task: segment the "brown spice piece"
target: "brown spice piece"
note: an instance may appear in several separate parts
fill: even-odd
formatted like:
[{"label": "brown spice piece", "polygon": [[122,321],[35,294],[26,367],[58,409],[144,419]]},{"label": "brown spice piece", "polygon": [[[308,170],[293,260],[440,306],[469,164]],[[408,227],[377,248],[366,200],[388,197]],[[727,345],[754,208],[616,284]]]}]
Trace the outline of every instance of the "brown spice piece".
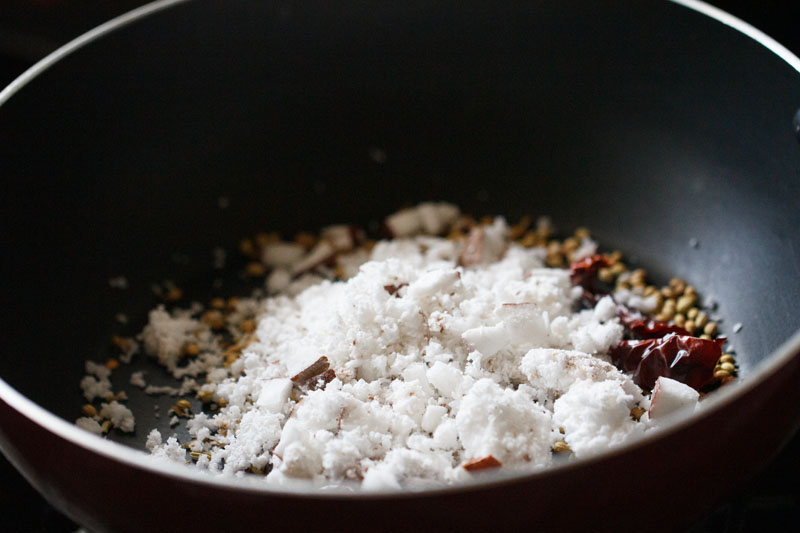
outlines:
[{"label": "brown spice piece", "polygon": [[240,357],[241,353],[241,349],[235,346],[226,349],[223,355],[225,359],[224,364],[225,367],[229,367]]},{"label": "brown spice piece", "polygon": [[720,380],[730,377],[730,373],[724,370],[720,369],[714,372],[713,377]]},{"label": "brown spice piece", "polygon": [[214,297],[210,302],[210,307],[212,308],[221,310],[225,308],[226,304],[226,303],[224,299],[219,297]]},{"label": "brown spice piece", "polygon": [[267,233],[261,232],[263,233],[258,233],[255,237],[255,242],[257,246],[261,249],[265,248],[268,244],[274,244],[280,242],[280,236],[277,232],[273,232]]},{"label": "brown spice piece", "polygon": [[561,440],[553,444],[552,451],[555,453],[568,453],[572,451],[568,444],[565,441]]},{"label": "brown spice piece", "polygon": [[211,459],[211,455],[209,452],[191,451],[190,450],[189,454],[192,460],[197,461],[200,457],[204,455],[210,459]]},{"label": "brown spice piece", "polygon": [[574,234],[575,238],[579,239],[579,240],[590,237],[590,232],[588,228],[583,227],[579,227],[575,229]]},{"label": "brown spice piece", "polygon": [[523,235],[519,241],[519,244],[524,247],[528,248],[536,246],[541,243],[539,237],[535,231],[528,231]]},{"label": "brown spice piece", "polygon": [[182,355],[193,357],[197,356],[199,353],[199,346],[195,343],[190,342],[184,345],[181,351]]},{"label": "brown spice piece", "polygon": [[170,287],[163,295],[163,299],[167,302],[176,302],[180,300],[183,296],[183,290],[177,287]]},{"label": "brown spice piece", "polygon": [[112,358],[108,358],[105,362],[105,366],[110,370],[115,370],[120,367],[120,362],[116,359]]},{"label": "brown spice piece", "polygon": [[491,455],[479,459],[475,458],[469,459],[462,465],[464,469],[471,472],[474,471],[478,471],[491,468],[501,467],[502,463],[496,459]]},{"label": "brown spice piece", "polygon": [[197,392],[196,396],[201,402],[206,404],[212,402],[214,394],[211,390],[201,390]]},{"label": "brown spice piece", "polygon": [[295,237],[294,241],[298,244],[303,247],[307,250],[313,248],[317,241],[317,237],[311,233],[305,232],[299,232]]},{"label": "brown spice piece", "polygon": [[240,243],[239,248],[240,252],[245,256],[253,258],[256,256],[256,252],[254,242],[250,239],[243,239]]},{"label": "brown spice piece", "polygon": [[255,320],[251,319],[245,319],[240,325],[240,329],[245,333],[251,333],[255,331],[256,327]]},{"label": "brown spice piece", "polygon": [[92,417],[97,416],[97,411],[96,409],[93,405],[89,404],[84,404],[81,409],[83,414],[88,417]]},{"label": "brown spice piece", "polygon": [[336,376],[334,370],[329,368],[322,373],[312,380],[308,387],[309,391],[310,390],[324,389],[327,384],[333,380]]},{"label": "brown spice piece", "polygon": [[391,295],[396,295],[397,292],[402,288],[408,285],[408,283],[402,283],[398,285],[390,284],[392,285],[384,285],[384,290],[385,290]]},{"label": "brown spice piece", "polygon": [[200,320],[206,324],[214,330],[221,329],[225,326],[225,319],[223,315],[220,311],[216,310],[209,310],[204,313]]},{"label": "brown spice piece", "polygon": [[516,240],[522,237],[526,232],[530,226],[531,222],[530,216],[526,215],[521,218],[519,222],[511,227],[509,231],[509,236],[510,240]]},{"label": "brown spice piece", "polygon": [[135,341],[131,338],[127,337],[116,336],[112,336],[111,341],[112,345],[119,349],[121,351],[126,353],[133,349]]},{"label": "brown spice piece", "polygon": [[630,416],[636,421],[640,421],[641,417],[646,411],[643,407],[636,406],[632,408],[630,412]]},{"label": "brown spice piece", "polygon": [[564,266],[564,257],[559,253],[557,254],[548,254],[546,257],[546,265],[553,268],[560,268]]},{"label": "brown spice piece", "polygon": [[246,274],[251,277],[259,277],[264,276],[266,271],[265,267],[262,263],[258,262],[251,262],[246,265]]},{"label": "brown spice piece", "polygon": [[182,399],[177,401],[175,405],[169,410],[179,417],[188,417],[190,412],[191,404],[186,399]]},{"label": "brown spice piece", "polygon": [[293,377],[292,376],[291,381],[298,385],[304,385],[310,381],[313,378],[327,371],[330,365],[327,357],[323,355],[313,363]]}]

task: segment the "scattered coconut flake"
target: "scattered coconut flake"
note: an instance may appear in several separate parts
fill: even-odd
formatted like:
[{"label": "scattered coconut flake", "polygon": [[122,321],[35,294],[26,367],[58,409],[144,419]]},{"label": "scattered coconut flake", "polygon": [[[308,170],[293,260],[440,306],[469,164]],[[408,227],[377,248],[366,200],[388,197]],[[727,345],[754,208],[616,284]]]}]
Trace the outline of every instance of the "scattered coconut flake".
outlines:
[{"label": "scattered coconut flake", "polygon": [[147,384],[144,378],[144,371],[139,371],[137,372],[133,372],[130,377],[130,384],[143,389],[147,387]]},{"label": "scattered coconut flake", "polygon": [[92,375],[86,375],[80,382],[80,386],[87,401],[90,402],[97,398],[105,399],[113,396],[112,386],[110,381],[107,377],[99,378]]},{"label": "scattered coconut flake", "polygon": [[145,385],[144,392],[149,395],[165,395],[178,396],[180,393],[180,389],[171,386],[167,386]]},{"label": "scattered coconut flake", "polygon": [[662,419],[668,415],[678,412],[691,412],[698,406],[699,394],[696,390],[687,385],[675,380],[661,376],[656,381],[653,391],[648,413],[651,420],[658,420]]},{"label": "scattered coconut flake", "polygon": [[110,420],[113,427],[117,428],[124,432],[133,432],[135,423],[134,414],[126,407],[115,400],[108,403],[102,403],[99,415],[101,418]]},{"label": "scattered coconut flake", "polygon": [[743,327],[742,323],[738,322],[739,323],[735,323],[732,327],[732,331],[735,333],[739,333],[743,328]]},{"label": "scattered coconut flake", "polygon": [[75,424],[80,428],[84,430],[94,434],[101,435],[103,432],[101,425],[93,418],[87,417],[81,417],[76,420]]},{"label": "scattered coconut flake", "polygon": [[[166,443],[160,444],[155,444],[155,437],[153,440],[153,447],[151,451],[154,456],[158,458],[162,458],[183,464],[186,459],[186,451],[180,444],[176,436],[169,437]],[[159,433],[159,439],[162,437]]]},{"label": "scattered coconut flake", "polygon": [[149,451],[153,451],[154,449],[162,444],[162,435],[156,428],[150,431],[147,437],[145,446]]}]

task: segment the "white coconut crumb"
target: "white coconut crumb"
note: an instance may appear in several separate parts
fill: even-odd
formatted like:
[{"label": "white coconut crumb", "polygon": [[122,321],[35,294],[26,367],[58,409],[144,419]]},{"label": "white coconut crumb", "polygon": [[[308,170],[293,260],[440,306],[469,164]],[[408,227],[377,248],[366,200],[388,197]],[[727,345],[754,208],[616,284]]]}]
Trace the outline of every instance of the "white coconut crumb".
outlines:
[{"label": "white coconut crumb", "polygon": [[440,234],[455,221],[459,214],[458,208],[450,204],[444,203],[436,203],[426,202],[416,207],[403,210],[386,218],[386,225],[395,237],[409,237],[423,232],[429,235],[436,235]]},{"label": "white coconut crumb", "polygon": [[[617,303],[650,314],[657,308],[657,296],[645,297],[643,288],[617,289],[590,309],[579,310],[583,290],[571,284],[569,270],[545,268],[546,248],[525,248],[509,241],[511,230],[502,216],[472,227],[466,240],[438,238],[454,230],[466,231],[457,206],[430,202],[392,214],[384,224],[395,239],[362,246],[364,233],[349,225],[328,226],[311,251],[293,242],[275,242],[261,248],[261,260],[269,269],[264,286],[226,311],[224,326],[212,330],[198,302],[185,309],[154,308],[139,338],[145,350],[181,382],[180,387],[148,385],[143,372],[133,372],[129,382],[149,394],[196,395],[212,405],[210,413],[197,413],[185,421],[191,439],[183,446],[174,434],[165,441],[155,428],[147,436],[146,447],[155,456],[185,464],[188,450],[197,468],[240,477],[246,472],[267,473],[264,482],[282,486],[303,478],[327,486],[351,482],[366,490],[422,488],[463,481],[481,473],[472,471],[475,464],[527,470],[545,468],[553,462],[553,445],[563,439],[577,458],[590,456],[630,441],[678,413],[696,408],[700,396],[690,387],[661,377],[650,400],[632,380],[609,362],[608,351],[623,338]],[[109,367],[88,361],[81,387],[87,400],[103,399],[98,416],[78,418],[75,425],[99,435],[109,424],[128,433],[135,429],[133,414],[112,391]],[[597,242],[583,237],[570,258],[576,260],[597,253]],[[244,346],[233,362],[223,354],[230,336]],[[131,339],[118,359],[128,363],[140,347]],[[225,250],[213,249],[214,268],[225,267]],[[243,321],[256,318],[257,329],[244,336]],[[553,228],[549,218],[537,220],[537,232]],[[170,428],[181,421],[168,412]],[[190,342],[199,349],[187,357]],[[126,278],[108,283],[126,286]],[[165,281],[161,293],[175,285]],[[709,296],[706,307],[717,306]]]},{"label": "white coconut crumb", "polygon": [[[614,298],[617,302],[630,308],[639,310],[645,313],[651,313],[657,310],[658,306],[658,300],[657,296],[653,295],[645,297],[643,294],[643,289],[625,289],[619,288],[614,291]],[[619,277],[624,278],[624,274]]]},{"label": "white coconut crumb", "polygon": [[577,261],[586,257],[593,255],[597,252],[598,245],[595,241],[588,237],[582,238],[579,246],[573,253],[572,257],[573,261]]},{"label": "white coconut crumb", "polygon": [[139,371],[137,372],[133,372],[130,377],[130,384],[143,389],[147,387],[147,384],[144,378],[144,371]]},{"label": "white coconut crumb", "polygon": [[75,424],[80,428],[84,430],[94,434],[101,435],[103,432],[101,425],[93,418],[87,417],[81,417],[76,420]]},{"label": "white coconut crumb", "polygon": [[109,378],[112,372],[106,365],[93,362],[94,361],[86,360],[85,363],[85,370],[87,374],[95,376],[100,379],[105,379]]},{"label": "white coconut crumb", "polygon": [[650,420],[658,421],[674,413],[687,411],[690,412],[697,408],[699,400],[699,393],[691,387],[678,381],[661,376],[656,380],[648,412]]},{"label": "white coconut crumb", "polygon": [[467,458],[481,458],[491,455],[504,464],[517,464],[529,462],[536,466],[545,466],[551,462],[550,448],[555,439],[552,430],[552,413],[536,402],[533,397],[535,393],[531,388],[523,385],[517,390],[501,386],[486,377],[474,384],[462,400],[455,418],[458,436]]},{"label": "white coconut crumb", "polygon": [[735,333],[739,333],[743,328],[743,324],[739,322],[737,323],[735,323],[732,327],[732,331]]},{"label": "white coconut crumb", "polygon": [[578,458],[592,455],[621,444],[644,432],[644,424],[637,422],[631,418],[630,412],[641,398],[641,393],[636,385],[626,387],[624,383],[614,380],[607,380],[596,382],[589,380],[580,380],[573,384],[568,391],[555,401],[553,412],[553,422],[565,430],[564,439]]},{"label": "white coconut crumb", "polygon": [[296,243],[282,242],[268,244],[264,247],[261,258],[262,262],[266,265],[272,267],[290,267],[302,259],[306,252],[304,247]]},{"label": "white coconut crumb", "polygon": [[178,396],[180,393],[180,389],[175,387],[170,386],[166,386],[146,385],[144,389],[145,394],[152,395],[165,395]]},{"label": "white coconut crumb", "polygon": [[126,341],[123,345],[123,352],[119,356],[119,361],[126,364],[130,363],[135,354],[139,353],[140,347],[139,343],[132,339],[126,339]]},{"label": "white coconut crumb", "polygon": [[174,371],[181,356],[181,350],[183,346],[194,339],[194,332],[200,325],[199,321],[189,317],[179,316],[171,316],[161,305],[149,313],[149,320],[142,333],[146,353],[157,358],[159,363],[165,366],[169,371]]},{"label": "white coconut crumb", "polygon": [[199,385],[195,379],[191,378],[184,378],[178,391],[178,395],[182,396],[191,393],[195,392],[199,389]]},{"label": "white coconut crumb", "polygon": [[148,450],[152,452],[154,449],[162,444],[162,434],[156,429],[154,429],[148,434],[145,445]]},{"label": "white coconut crumb", "polygon": [[111,421],[112,426],[119,429],[124,432],[133,432],[135,424],[134,414],[126,407],[115,400],[108,403],[102,403],[99,413],[100,417]]},{"label": "white coconut crumb", "polygon": [[[447,232],[460,213],[453,205],[430,203],[396,213],[385,221],[395,240],[377,242],[370,252],[352,248],[352,230],[344,225],[329,228],[324,239],[309,253],[290,243],[265,247],[263,260],[274,267],[265,284],[268,292],[279,296],[242,302],[241,317],[257,316],[256,338],[227,369],[220,360],[202,360],[204,353],[179,369],[179,348],[205,326],[185,314],[155,309],[142,336],[146,351],[178,376],[192,365],[206,374],[206,383],[189,387],[225,400],[216,415],[197,414],[186,423],[193,440],[190,451],[203,453],[196,466],[234,474],[272,467],[265,481],[279,485],[298,478],[330,483],[361,480],[365,490],[453,483],[473,475],[462,467],[466,461],[492,457],[508,468],[542,469],[552,462],[551,446],[562,437],[579,458],[622,444],[644,432],[646,424],[631,418],[631,408],[647,404],[638,386],[608,362],[606,353],[623,338],[613,299],[602,298],[595,308],[575,312],[582,290],[571,285],[568,270],[544,268],[544,248],[524,248],[508,241],[508,226],[501,217],[479,229],[480,256],[473,267],[460,265],[464,243],[430,236]],[[291,381],[322,358],[334,374],[327,384],[313,377],[314,387]],[[184,452],[173,437],[163,444],[160,438],[147,439],[154,454],[184,461]],[[333,282],[323,279],[327,268],[319,265],[335,256],[346,280]],[[651,302],[632,292],[625,300],[643,311]],[[584,238],[580,253],[596,253],[596,243]]]},{"label": "white coconut crumb", "polygon": [[[186,459],[186,452],[179,442],[176,436],[173,435],[167,439],[167,442],[163,444],[155,444],[155,436],[153,440],[153,447],[151,451],[154,456],[159,458],[163,458],[183,464]],[[157,439],[161,440],[161,435],[159,434]],[[153,435],[152,431],[148,438]]]},{"label": "white coconut crumb", "polygon": [[123,276],[118,276],[109,278],[108,283],[110,287],[115,289],[124,290],[128,288],[129,284],[127,278]]},{"label": "white coconut crumb", "polygon": [[97,398],[107,399],[113,396],[112,384],[108,378],[101,378],[99,379],[92,375],[86,375],[80,382],[80,386],[87,401],[90,402]]},{"label": "white coconut crumb", "polygon": [[265,285],[269,294],[276,294],[282,291],[288,287],[292,280],[291,272],[284,268],[277,268],[271,272],[267,278]]}]

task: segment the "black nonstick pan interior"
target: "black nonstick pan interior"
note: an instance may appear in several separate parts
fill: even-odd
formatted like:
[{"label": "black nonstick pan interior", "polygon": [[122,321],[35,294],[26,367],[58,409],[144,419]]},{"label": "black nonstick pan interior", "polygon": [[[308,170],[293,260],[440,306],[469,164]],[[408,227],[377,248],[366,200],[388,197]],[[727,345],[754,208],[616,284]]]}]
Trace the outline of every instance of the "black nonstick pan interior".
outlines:
[{"label": "black nonstick pan interior", "polygon": [[[800,244],[800,146],[792,132],[792,118],[800,103],[800,77],[789,65],[723,25],[677,5],[660,2],[537,2],[523,5],[449,2],[373,6],[249,1],[231,11],[225,1],[202,1],[179,5],[99,39],[45,71],[0,108],[0,172],[4,182],[2,199],[3,341],[0,376],[23,394],[69,421],[79,416],[82,360],[107,358],[111,334],[136,334],[156,300],[148,287],[169,278],[200,302],[212,294],[212,248],[225,247],[231,260],[221,293],[245,291],[237,276],[236,245],[240,237],[265,229],[292,233],[335,222],[373,223],[399,207],[425,199],[450,200],[473,214],[550,215],[563,231],[587,225],[603,245],[624,250],[632,263],[646,268],[660,281],[680,275],[716,301],[744,377],[798,328]],[[139,430],[126,441],[141,445],[149,428],[167,421],[153,418],[152,398],[130,395]],[[108,278],[124,274],[130,285],[124,292],[109,287]],[[127,325],[113,319],[120,311],[130,317]],[[738,321],[745,327],[735,335],[730,328]],[[162,398],[162,414],[174,400]]]}]

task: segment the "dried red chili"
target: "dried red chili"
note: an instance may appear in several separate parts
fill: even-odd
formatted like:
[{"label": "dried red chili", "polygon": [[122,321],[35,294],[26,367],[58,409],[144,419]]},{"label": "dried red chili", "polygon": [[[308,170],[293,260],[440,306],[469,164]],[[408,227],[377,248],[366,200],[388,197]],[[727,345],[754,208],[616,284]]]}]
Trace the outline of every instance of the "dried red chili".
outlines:
[{"label": "dried red chili", "polygon": [[573,285],[580,286],[591,295],[600,294],[605,294],[608,292],[600,283],[598,279],[598,273],[599,269],[611,266],[611,261],[606,257],[599,254],[595,254],[573,262],[570,267],[570,280]]},{"label": "dried red chili", "polygon": [[[663,376],[680,381],[698,390],[711,381],[716,363],[721,355],[721,348],[725,339],[707,340],[694,337],[685,329],[632,312],[623,305],[617,304],[618,315],[628,334],[641,340],[622,341],[610,351],[612,362],[621,370],[633,373],[634,382],[644,389],[652,389],[658,377]],[[584,290],[584,299],[593,306],[607,292],[598,279],[599,270],[612,264],[607,257],[597,254],[572,263],[570,270],[570,279],[573,285],[581,286]]]},{"label": "dried red chili", "polygon": [[721,355],[721,348],[725,339],[706,340],[686,335],[668,335],[664,337],[641,340],[622,341],[610,351],[612,362],[624,371],[633,372],[633,381],[643,388],[652,389],[658,377],[663,376],[680,381],[698,390],[711,381],[713,377],[714,368]]}]

